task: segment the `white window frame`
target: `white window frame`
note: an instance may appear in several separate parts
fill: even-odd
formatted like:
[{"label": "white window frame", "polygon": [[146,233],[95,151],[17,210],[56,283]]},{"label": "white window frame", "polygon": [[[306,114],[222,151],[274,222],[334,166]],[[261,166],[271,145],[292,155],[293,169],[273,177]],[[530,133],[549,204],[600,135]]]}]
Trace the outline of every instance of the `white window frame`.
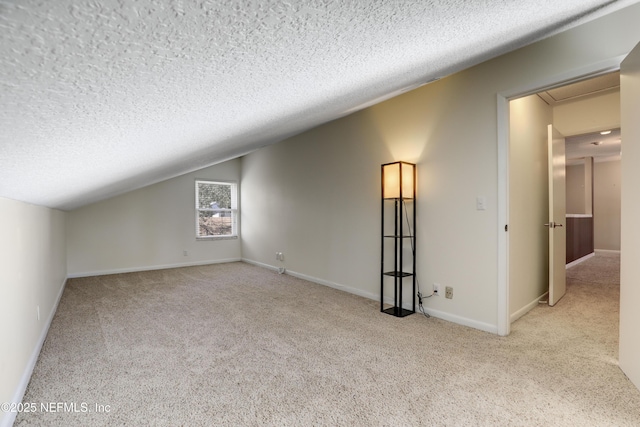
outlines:
[{"label": "white window frame", "polygon": [[[238,185],[236,181],[207,180],[208,179],[195,179],[195,230],[196,240],[210,240],[233,239],[238,237]],[[231,208],[222,208],[218,209],[206,208],[199,208],[199,184],[223,185],[231,187]],[[231,234],[226,234],[201,236],[200,231],[199,216],[200,212],[215,212],[220,213],[227,212],[231,213]]]}]

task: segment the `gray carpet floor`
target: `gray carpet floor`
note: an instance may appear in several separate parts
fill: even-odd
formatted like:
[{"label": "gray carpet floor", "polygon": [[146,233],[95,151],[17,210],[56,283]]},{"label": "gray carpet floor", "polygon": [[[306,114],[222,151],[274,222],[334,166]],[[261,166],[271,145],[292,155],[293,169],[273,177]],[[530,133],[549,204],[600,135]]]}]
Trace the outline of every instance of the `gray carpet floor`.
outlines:
[{"label": "gray carpet floor", "polygon": [[640,394],[617,366],[619,277],[619,256],[597,256],[568,271],[568,294],[554,307],[538,306],[513,324],[510,337],[501,337],[418,314],[401,319],[380,313],[376,302],[243,263],[233,263],[69,280],[23,401],[75,404],[58,411],[18,414],[16,426],[459,426],[640,426]]}]

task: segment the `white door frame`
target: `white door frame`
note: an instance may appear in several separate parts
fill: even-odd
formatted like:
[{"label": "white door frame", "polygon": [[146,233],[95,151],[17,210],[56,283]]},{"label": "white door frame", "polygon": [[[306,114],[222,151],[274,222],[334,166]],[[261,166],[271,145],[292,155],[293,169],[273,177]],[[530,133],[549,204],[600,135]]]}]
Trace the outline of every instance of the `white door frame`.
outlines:
[{"label": "white door frame", "polygon": [[497,94],[497,120],[498,192],[498,262],[497,323],[498,335],[505,336],[510,335],[509,279],[509,241],[505,226],[509,224],[509,128],[510,124],[509,105],[510,100],[530,95],[548,89],[569,84],[573,82],[619,70],[622,61],[627,55],[621,55],[596,63],[540,79],[524,86],[510,89]]}]

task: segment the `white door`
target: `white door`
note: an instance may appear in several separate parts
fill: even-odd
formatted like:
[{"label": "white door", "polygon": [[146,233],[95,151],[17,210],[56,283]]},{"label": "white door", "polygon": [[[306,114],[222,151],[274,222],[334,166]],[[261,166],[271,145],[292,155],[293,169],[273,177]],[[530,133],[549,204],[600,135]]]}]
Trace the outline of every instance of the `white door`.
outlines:
[{"label": "white door", "polygon": [[549,202],[549,221],[545,224],[549,229],[549,305],[553,306],[564,296],[566,289],[566,193],[565,170],[566,159],[565,154],[565,138],[552,125],[548,125],[548,150]]},{"label": "white door", "polygon": [[639,194],[640,168],[640,44],[634,48],[621,65],[621,100],[622,168],[621,260],[620,299],[620,327],[619,362],[621,368],[636,387],[640,388],[640,247],[640,198]]}]

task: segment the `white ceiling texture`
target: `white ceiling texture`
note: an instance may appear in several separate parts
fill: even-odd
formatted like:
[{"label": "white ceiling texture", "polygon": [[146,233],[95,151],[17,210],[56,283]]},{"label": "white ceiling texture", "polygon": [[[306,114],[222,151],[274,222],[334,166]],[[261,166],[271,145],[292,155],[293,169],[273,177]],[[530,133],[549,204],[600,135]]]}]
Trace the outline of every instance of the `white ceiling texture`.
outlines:
[{"label": "white ceiling texture", "polygon": [[0,196],[61,209],[73,208],[233,158],[391,96],[636,2],[631,0],[480,0],[309,0],[287,1],[245,0],[0,0]]}]

